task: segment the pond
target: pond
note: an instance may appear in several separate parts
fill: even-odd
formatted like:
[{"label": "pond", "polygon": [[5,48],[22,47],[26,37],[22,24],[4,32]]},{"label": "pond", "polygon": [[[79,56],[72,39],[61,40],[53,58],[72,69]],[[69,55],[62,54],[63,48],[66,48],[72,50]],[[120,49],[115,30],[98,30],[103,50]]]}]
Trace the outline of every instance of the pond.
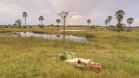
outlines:
[{"label": "pond", "polygon": [[[85,30],[65,30],[66,33],[67,32],[76,32],[83,31],[87,31]],[[63,32],[64,30],[59,30]]]},{"label": "pond", "polygon": [[[60,34],[42,34],[30,32],[17,32],[17,34],[21,37],[33,37],[42,38],[50,40],[63,40],[64,35]],[[65,35],[65,40],[68,40],[76,42],[88,42],[88,39],[86,37],[78,36],[69,35]]]}]

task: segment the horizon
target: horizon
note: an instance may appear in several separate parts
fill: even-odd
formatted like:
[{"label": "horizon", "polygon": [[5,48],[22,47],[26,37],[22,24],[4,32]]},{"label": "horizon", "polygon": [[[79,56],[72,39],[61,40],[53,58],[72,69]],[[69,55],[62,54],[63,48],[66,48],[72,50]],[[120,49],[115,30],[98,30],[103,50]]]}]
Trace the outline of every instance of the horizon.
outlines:
[{"label": "horizon", "polygon": [[[117,23],[117,21],[115,17],[115,12],[120,9],[124,10],[125,11],[125,15],[123,21],[124,24],[128,24],[126,22],[127,17],[131,17],[135,18],[135,21],[132,26],[139,26],[139,17],[137,9],[139,9],[138,0],[122,0],[124,1],[118,0],[105,0],[107,1],[101,0],[85,0],[87,1],[79,0],[60,0],[54,1],[56,0],[32,0],[28,1],[22,0],[18,1],[8,0],[2,0],[0,4],[0,16],[2,20],[0,21],[0,25],[3,25],[14,24],[15,20],[19,19],[19,18],[23,20],[22,16],[22,12],[26,11],[28,13],[27,24],[30,25],[37,25],[39,24],[38,17],[41,15],[43,15],[45,19],[43,24],[46,25],[56,24],[55,20],[61,17],[58,17],[58,13],[59,13],[62,11],[68,11],[70,12],[70,16],[72,16],[72,19],[67,22],[68,25],[84,25],[88,24],[86,22],[87,19],[91,19],[92,21],[91,25],[96,25],[105,26],[104,21],[107,17],[108,16],[113,16],[113,21],[112,19],[111,25],[116,25]],[[132,7],[131,5],[132,3]],[[62,4],[63,3],[65,4]],[[23,23],[24,25],[24,22]]]}]

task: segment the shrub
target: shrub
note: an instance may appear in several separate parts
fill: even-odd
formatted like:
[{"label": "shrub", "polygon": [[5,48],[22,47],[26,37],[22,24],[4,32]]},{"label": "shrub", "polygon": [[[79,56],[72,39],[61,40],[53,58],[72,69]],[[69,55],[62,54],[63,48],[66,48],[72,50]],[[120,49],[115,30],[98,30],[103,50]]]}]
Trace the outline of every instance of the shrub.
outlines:
[{"label": "shrub", "polygon": [[117,31],[119,32],[124,30],[124,28],[123,24],[119,23],[117,25]]}]

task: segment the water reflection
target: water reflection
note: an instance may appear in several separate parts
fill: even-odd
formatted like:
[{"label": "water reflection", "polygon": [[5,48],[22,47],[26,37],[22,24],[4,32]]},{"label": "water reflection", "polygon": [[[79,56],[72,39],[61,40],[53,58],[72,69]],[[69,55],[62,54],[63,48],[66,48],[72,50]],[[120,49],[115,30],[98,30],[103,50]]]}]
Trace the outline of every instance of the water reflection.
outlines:
[{"label": "water reflection", "polygon": [[[50,40],[63,40],[64,35],[58,34],[41,34],[29,32],[18,32],[18,35],[21,37],[31,37],[44,38]],[[81,37],[69,35],[65,35],[65,40],[68,40],[78,42],[88,42],[87,38],[85,37]]]}]

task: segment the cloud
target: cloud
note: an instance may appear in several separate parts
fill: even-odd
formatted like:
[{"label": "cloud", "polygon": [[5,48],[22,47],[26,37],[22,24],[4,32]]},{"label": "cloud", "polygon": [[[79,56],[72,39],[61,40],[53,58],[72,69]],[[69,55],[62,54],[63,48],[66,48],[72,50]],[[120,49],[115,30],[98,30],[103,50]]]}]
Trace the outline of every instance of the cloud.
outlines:
[{"label": "cloud", "polygon": [[[137,17],[139,17],[138,13],[139,11],[136,9],[139,9],[138,0],[100,0],[1,0],[0,7],[0,15],[1,19],[5,19],[0,21],[0,24],[6,24],[13,23],[15,19],[22,18],[22,13],[23,11],[27,11],[29,16],[28,19],[28,24],[38,24],[38,18],[41,14],[42,15],[46,18],[45,19],[44,23],[47,24],[55,23],[55,19],[60,18],[56,15],[59,13],[64,10],[65,11],[69,11],[71,16],[73,17],[69,24],[86,24],[86,20],[89,19],[93,20],[92,21],[92,24],[104,25],[104,21],[109,15],[113,16],[113,19],[112,24],[115,25],[117,21],[116,20],[114,15],[115,13],[118,9],[122,9],[125,10],[126,13],[125,18],[123,22],[126,23],[126,19],[129,17],[132,17],[137,18],[137,22],[135,19],[135,24],[139,26],[139,22]],[[6,19],[9,18],[11,19]]]},{"label": "cloud", "polygon": [[0,12],[5,13],[11,14],[12,15],[16,15],[22,10],[19,6],[11,4],[10,3],[7,7],[7,4],[4,4],[0,3]]},{"label": "cloud", "polygon": [[82,21],[83,22],[82,18],[83,20],[83,16],[77,15],[73,15],[71,19],[68,21],[70,21],[69,24],[73,24],[74,22],[74,24],[78,24]]}]

